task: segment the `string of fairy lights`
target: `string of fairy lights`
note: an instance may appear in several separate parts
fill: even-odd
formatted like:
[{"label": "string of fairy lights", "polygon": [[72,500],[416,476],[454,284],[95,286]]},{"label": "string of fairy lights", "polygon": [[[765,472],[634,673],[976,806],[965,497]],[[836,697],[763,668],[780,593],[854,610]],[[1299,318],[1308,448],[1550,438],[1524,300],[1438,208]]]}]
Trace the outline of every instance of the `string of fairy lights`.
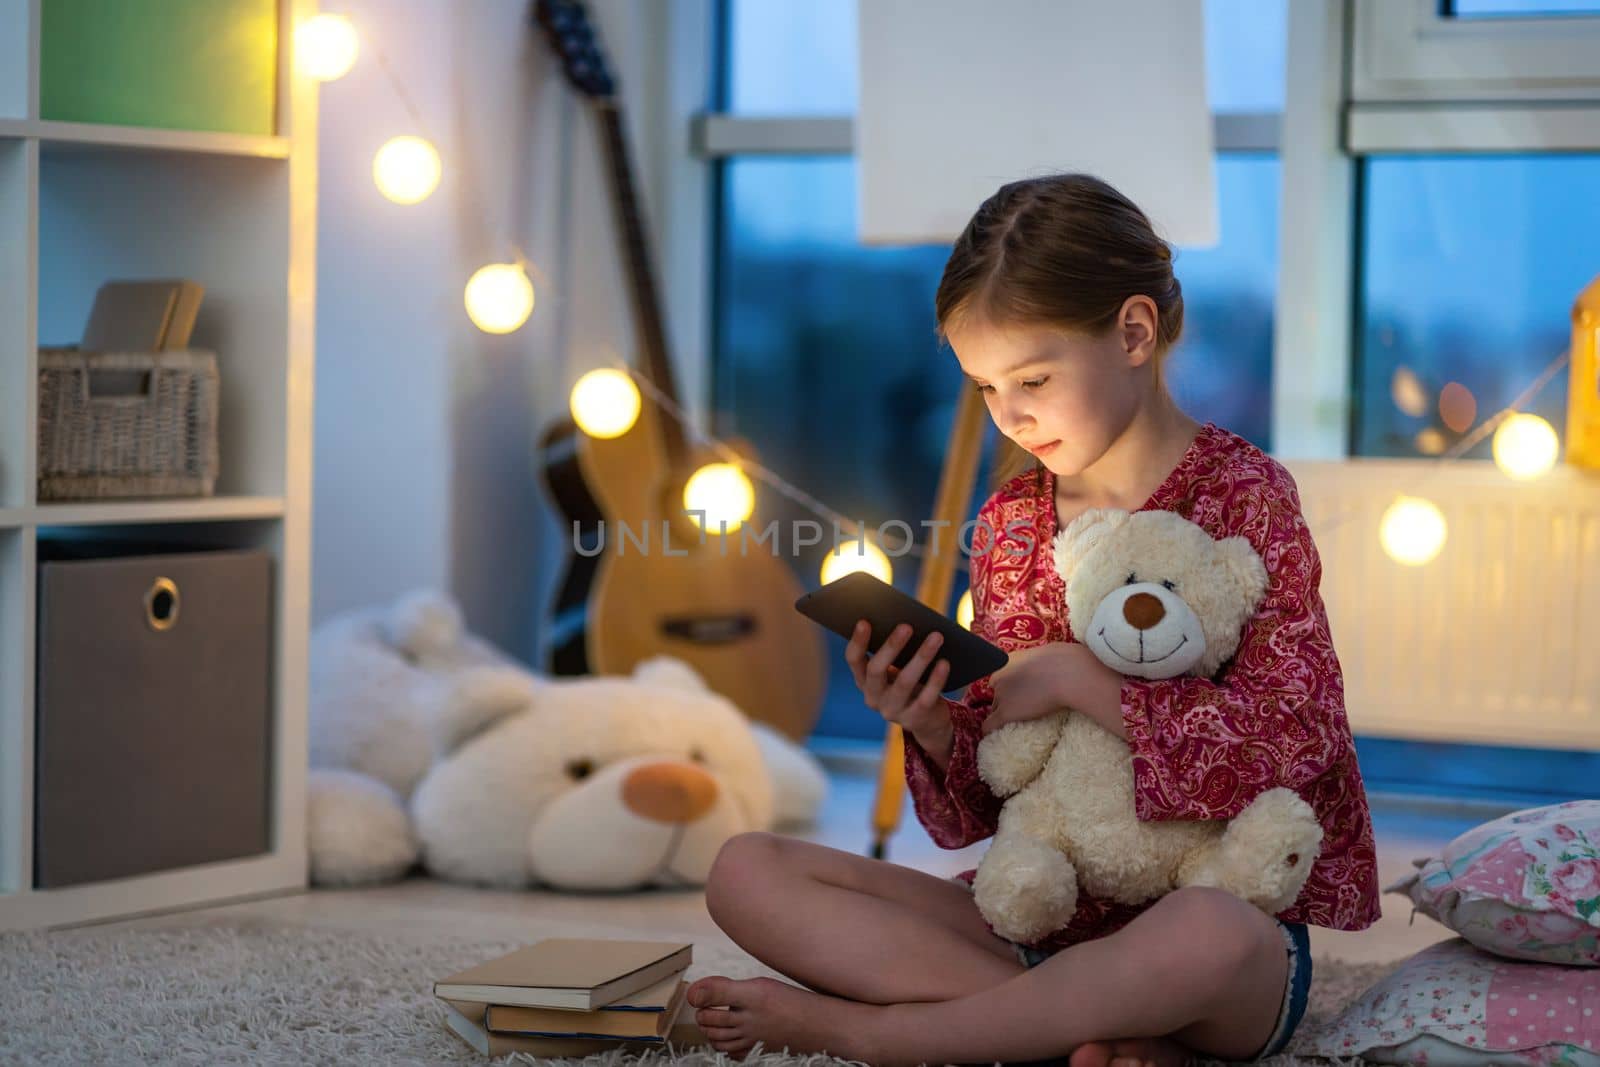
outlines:
[{"label": "string of fairy lights", "polygon": [[[407,90],[380,50],[377,62],[399,98],[417,133],[397,135],[381,145],[374,158],[373,176],[380,193],[399,205],[415,205],[425,200],[436,190],[442,175],[442,161]],[[488,334],[508,334],[520,328],[533,312],[535,295],[525,256],[513,248],[514,261],[487,264],[474,271],[464,287],[464,305],[472,323]],[[352,22],[347,16],[323,13],[308,19],[295,28],[294,59],[298,71],[322,83],[337,80],[351,71],[360,53],[360,39]]]},{"label": "string of fairy lights", "polygon": [[[893,565],[880,537],[770,470],[742,456],[724,442],[699,432],[685,412],[636,369],[620,365],[589,370],[575,383],[568,402],[574,420],[583,433],[602,440],[625,435],[637,422],[643,403],[641,389],[691,436],[721,458],[701,466],[685,482],[685,512],[710,535],[734,534],[755,512],[755,493],[751,475],[838,530],[856,528],[859,536],[833,545],[820,568],[823,584],[855,571],[866,571],[891,582]],[[1564,351],[1508,406],[1472,428],[1477,403],[1461,383],[1449,382],[1438,392],[1437,405],[1447,427],[1461,435],[1452,446],[1438,429],[1424,429],[1415,440],[1419,452],[1433,455],[1441,466],[1458,459],[1492,433],[1493,462],[1512,480],[1531,480],[1551,471],[1560,449],[1557,434],[1547,420],[1523,410],[1569,361]],[[387,140],[373,158],[373,179],[380,193],[397,204],[414,205],[426,200],[439,185],[444,164],[413,100],[380,49],[376,58],[415,130]],[[472,273],[462,292],[466,314],[477,328],[491,334],[512,334],[529,319],[536,301],[527,258],[512,245],[513,261],[486,264]],[[1398,563],[1419,567],[1432,561],[1445,544],[1448,524],[1439,506],[1414,492],[1398,496],[1380,518],[1377,532],[1384,551]],[[321,13],[300,24],[294,35],[296,69],[321,82],[335,81],[350,71],[361,53],[359,37],[348,16]],[[1420,416],[1434,400],[1413,373],[1402,366],[1390,384],[1394,402],[1407,415]],[[925,550],[909,538],[889,549],[896,555],[924,556]],[[970,590],[958,605],[957,616],[965,626],[973,617]],[[1358,516],[1354,513],[1317,525],[1321,534]]]}]

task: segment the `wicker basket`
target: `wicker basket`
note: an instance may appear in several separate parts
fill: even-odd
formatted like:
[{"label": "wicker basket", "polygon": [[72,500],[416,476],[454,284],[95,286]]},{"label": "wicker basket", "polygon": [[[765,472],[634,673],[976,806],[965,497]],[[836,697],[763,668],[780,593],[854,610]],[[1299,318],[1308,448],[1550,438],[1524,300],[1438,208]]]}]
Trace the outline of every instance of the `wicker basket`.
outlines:
[{"label": "wicker basket", "polygon": [[213,493],[219,465],[217,441],[219,377],[214,353],[199,351],[101,353],[68,349],[42,349],[39,354],[38,499],[42,501],[165,496],[207,496]]}]

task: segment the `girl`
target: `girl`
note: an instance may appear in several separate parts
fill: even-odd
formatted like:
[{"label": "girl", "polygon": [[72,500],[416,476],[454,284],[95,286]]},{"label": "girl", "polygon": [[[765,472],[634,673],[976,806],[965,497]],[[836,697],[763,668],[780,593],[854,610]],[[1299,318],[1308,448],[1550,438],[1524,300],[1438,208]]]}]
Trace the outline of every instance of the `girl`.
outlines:
[{"label": "girl", "polygon": [[[707,906],[717,924],[754,956],[816,992],[769,980],[700,979],[687,996],[715,1049],[741,1055],[759,1040],[769,1049],[818,1050],[879,1065],[1033,1060],[1070,1055],[1073,1067],[1184,1062],[1193,1054],[1238,1061],[1278,1053],[1303,1014],[1312,969],[1305,924],[1355,931],[1379,918],[1373,836],[1319,586],[1320,563],[1288,472],[1238,436],[1185,415],[1166,392],[1160,365],[1182,330],[1183,304],[1168,248],[1139,209],[1101,180],[1071,173],[1008,183],[981,206],[955,245],[935,298],[939,327],[1011,449],[1010,469],[982,509],[970,560],[976,631],[1010,652],[1009,664],[953,702],[939,696],[946,669],[932,636],[901,673],[890,667],[909,637],[903,626],[869,659],[863,623],[845,655],[868,706],[905,729],[906,774],[917,816],[940,847],[958,849],[993,835],[1001,803],[976,774],[976,746],[989,729],[1071,708],[1129,743],[1139,819],[1230,819],[1268,787],[1292,787],[1315,809],[1325,831],[1321,853],[1297,902],[1274,918],[1219,890],[1186,887],[1139,908],[1082,896],[1071,925],[1037,945],[1016,945],[993,934],[973,903],[970,871],[953,880],[788,838],[748,833],[725,844],[707,881]],[[1244,534],[1266,562],[1270,585],[1235,654],[1216,679],[1128,680],[1106,668],[1073,637],[1052,555],[1053,534],[1086,508],[1173,509],[1219,537]]]}]

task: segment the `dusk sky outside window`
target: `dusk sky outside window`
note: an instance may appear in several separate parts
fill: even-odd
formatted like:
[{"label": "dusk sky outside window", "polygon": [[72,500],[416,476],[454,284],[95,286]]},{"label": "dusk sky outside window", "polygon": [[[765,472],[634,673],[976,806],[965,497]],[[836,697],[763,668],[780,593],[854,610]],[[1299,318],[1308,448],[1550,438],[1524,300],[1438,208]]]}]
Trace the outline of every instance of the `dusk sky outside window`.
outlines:
[{"label": "dusk sky outside window", "polygon": [[[869,523],[929,517],[961,381],[953,354],[936,342],[932,300],[949,247],[867,248],[856,242],[855,163],[850,155],[734,156],[721,165],[713,360],[715,430],[749,438],[768,465],[839,510]],[[1360,160],[1351,390],[1354,455],[1418,457],[1438,414],[1408,415],[1395,406],[1390,383],[1401,366],[1434,392],[1454,381],[1473,391],[1481,418],[1507,404],[1566,346],[1571,300],[1600,267],[1600,155],[1384,156]],[[1216,159],[1221,239],[1215,248],[1177,248],[1176,270],[1187,300],[1184,337],[1168,362],[1170,386],[1184,408],[1270,449],[1274,308],[1277,293],[1281,169],[1276,153],[1222,153]],[[857,93],[854,0],[724,0],[724,111],[743,116],[853,116]],[[1581,793],[1600,757],[1579,753],[1360,737],[1356,742],[1368,781],[1376,788],[1525,798]],[[1213,113],[1279,114],[1283,110],[1287,0],[1208,0],[1205,5],[1208,92]],[[843,641],[829,636],[829,697],[816,732],[821,737],[881,740],[884,725],[862,702],[843,662]],[[1594,0],[1456,0],[1439,11],[1463,19],[1570,17],[1600,13]],[[1564,431],[1564,373],[1530,407]],[[821,550],[793,562],[802,584],[816,587]],[[810,517],[773,495],[762,502],[770,520]],[[896,585],[914,593],[915,561],[896,560]],[[985,468],[969,515],[988,492]],[[948,611],[966,585],[961,572]]]}]

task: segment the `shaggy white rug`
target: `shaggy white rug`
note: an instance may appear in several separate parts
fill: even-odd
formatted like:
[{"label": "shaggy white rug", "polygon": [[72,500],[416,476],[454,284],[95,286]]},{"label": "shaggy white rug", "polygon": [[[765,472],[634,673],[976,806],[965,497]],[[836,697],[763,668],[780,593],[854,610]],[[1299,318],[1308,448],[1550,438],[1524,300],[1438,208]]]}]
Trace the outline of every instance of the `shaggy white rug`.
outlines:
[{"label": "shaggy white rug", "polygon": [[[171,929],[87,928],[54,932],[0,935],[0,1064],[168,1064],[461,1064],[486,1062],[443,1028],[441,1007],[431,996],[431,980],[517,946],[520,942],[459,938],[421,931],[401,936],[263,923]],[[739,1062],[700,1047],[596,1054],[580,1062],[595,1067],[730,1067],[737,1062],[758,1067],[840,1067],[845,1062],[829,1057],[764,1053]],[[1302,1036],[1394,966],[1319,962]],[[724,946],[698,944],[690,978],[718,972],[741,978],[774,973]],[[1284,1056],[1263,1062],[1275,1067],[1330,1062]]]}]

